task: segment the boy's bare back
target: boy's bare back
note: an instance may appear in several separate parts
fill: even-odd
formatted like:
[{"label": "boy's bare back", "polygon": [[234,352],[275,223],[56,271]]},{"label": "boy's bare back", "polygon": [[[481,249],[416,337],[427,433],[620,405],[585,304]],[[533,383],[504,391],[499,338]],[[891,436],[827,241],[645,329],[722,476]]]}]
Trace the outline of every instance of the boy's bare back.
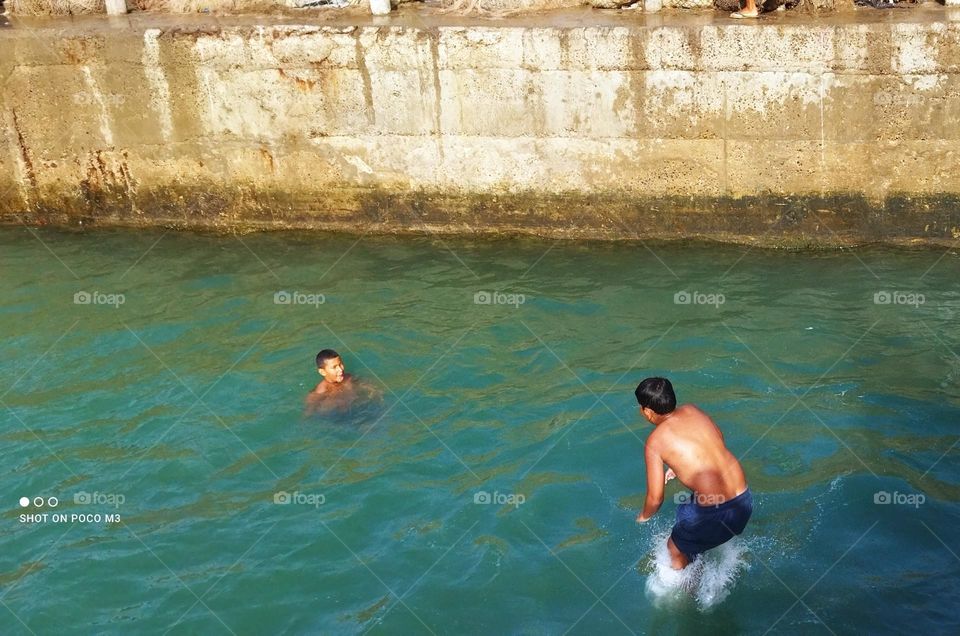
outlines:
[{"label": "boy's bare back", "polygon": [[678,407],[652,432],[647,441],[648,448],[653,451],[671,468],[682,483],[700,496],[713,497],[720,501],[729,500],[746,491],[747,485],[743,470],[735,456],[726,448],[722,433],[710,417],[694,405],[687,404]]}]

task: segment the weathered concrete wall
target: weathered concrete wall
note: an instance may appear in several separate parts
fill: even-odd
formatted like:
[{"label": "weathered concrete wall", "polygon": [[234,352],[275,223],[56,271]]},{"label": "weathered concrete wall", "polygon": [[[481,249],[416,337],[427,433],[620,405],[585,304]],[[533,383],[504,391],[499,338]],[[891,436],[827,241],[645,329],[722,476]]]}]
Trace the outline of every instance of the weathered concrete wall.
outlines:
[{"label": "weathered concrete wall", "polygon": [[919,240],[953,242],[960,234],[960,27],[942,7],[938,18],[863,21],[818,19],[744,24],[664,17],[603,18],[604,24],[508,22],[462,26],[447,22],[259,26],[242,22],[172,26],[138,21],[110,30],[98,22],[72,23],[66,31],[40,26],[0,30],[0,219],[7,222],[161,224],[182,227],[299,227],[386,231],[514,231],[580,237],[697,236],[771,243]]}]

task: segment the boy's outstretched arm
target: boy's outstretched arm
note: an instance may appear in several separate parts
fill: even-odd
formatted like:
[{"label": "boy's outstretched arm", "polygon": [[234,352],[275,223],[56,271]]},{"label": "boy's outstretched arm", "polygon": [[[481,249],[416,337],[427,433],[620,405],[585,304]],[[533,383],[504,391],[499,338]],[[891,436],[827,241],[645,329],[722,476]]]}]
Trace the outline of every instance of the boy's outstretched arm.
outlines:
[{"label": "boy's outstretched arm", "polygon": [[647,484],[647,491],[644,506],[636,521],[642,523],[648,521],[659,509],[663,502],[665,480],[664,475],[664,466],[661,455],[654,449],[648,438],[645,448],[645,457]]}]

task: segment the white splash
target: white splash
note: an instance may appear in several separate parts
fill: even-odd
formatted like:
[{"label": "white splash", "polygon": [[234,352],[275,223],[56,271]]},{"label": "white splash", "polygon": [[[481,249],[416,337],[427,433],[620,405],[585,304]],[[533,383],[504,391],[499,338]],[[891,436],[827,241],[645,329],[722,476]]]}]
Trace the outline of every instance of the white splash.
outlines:
[{"label": "white splash", "polygon": [[748,549],[740,538],[735,537],[730,541],[700,556],[685,568],[679,571],[672,568],[666,542],[668,534],[664,533],[654,538],[655,546],[651,559],[652,571],[646,580],[646,595],[656,607],[667,607],[682,603],[692,598],[702,610],[707,610],[723,602],[734,586],[739,575],[750,567],[744,557]]}]

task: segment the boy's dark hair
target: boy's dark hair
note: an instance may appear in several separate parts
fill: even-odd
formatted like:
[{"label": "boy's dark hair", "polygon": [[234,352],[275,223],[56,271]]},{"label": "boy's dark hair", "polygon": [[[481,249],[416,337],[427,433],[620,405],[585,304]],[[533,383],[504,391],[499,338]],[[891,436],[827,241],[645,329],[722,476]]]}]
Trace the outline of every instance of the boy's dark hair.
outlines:
[{"label": "boy's dark hair", "polygon": [[641,408],[649,408],[658,414],[665,415],[673,411],[676,407],[676,398],[671,382],[665,378],[659,377],[651,377],[643,380],[636,388],[635,395]]},{"label": "boy's dark hair", "polygon": [[340,357],[338,353],[331,349],[324,349],[319,352],[316,357],[316,364],[318,369],[322,369],[325,362],[332,359]]}]

